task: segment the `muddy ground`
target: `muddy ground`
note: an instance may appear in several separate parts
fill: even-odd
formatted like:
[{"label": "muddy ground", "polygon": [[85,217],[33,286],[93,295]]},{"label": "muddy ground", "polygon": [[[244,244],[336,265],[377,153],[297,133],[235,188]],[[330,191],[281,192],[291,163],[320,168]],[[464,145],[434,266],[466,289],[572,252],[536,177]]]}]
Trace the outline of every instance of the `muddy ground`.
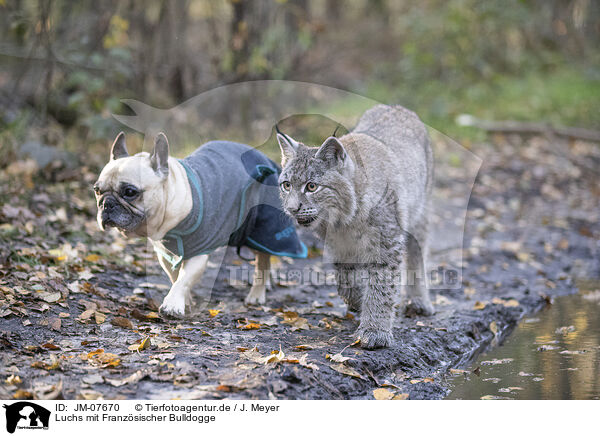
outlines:
[{"label": "muddy ground", "polygon": [[[95,221],[95,208],[89,187],[95,178],[95,166],[42,175],[19,162],[1,173],[0,244],[0,360],[0,398],[74,398],[331,399],[440,399],[448,394],[447,376],[466,367],[484,348],[499,345],[520,318],[551,303],[554,296],[577,292],[577,280],[600,278],[600,224],[599,149],[597,145],[551,138],[495,137],[491,144],[474,145],[471,150],[484,160],[470,199],[465,231],[463,285],[460,290],[433,290],[437,314],[431,317],[399,318],[394,331],[396,347],[369,351],[351,345],[357,319],[347,312],[333,285],[294,284],[294,277],[283,278],[268,296],[267,306],[247,308],[242,303],[249,287],[242,277],[231,280],[231,267],[249,271],[251,266],[229,250],[221,267],[213,260],[206,280],[216,279],[210,298],[199,288],[193,315],[185,320],[163,320],[156,314],[168,282],[142,240],[126,244],[116,235],[98,232]],[[310,259],[289,263],[285,258],[278,266],[282,271],[311,268],[323,270],[319,244],[308,234],[305,240],[313,245]],[[465,373],[468,377],[484,376],[485,366],[475,374]]]}]

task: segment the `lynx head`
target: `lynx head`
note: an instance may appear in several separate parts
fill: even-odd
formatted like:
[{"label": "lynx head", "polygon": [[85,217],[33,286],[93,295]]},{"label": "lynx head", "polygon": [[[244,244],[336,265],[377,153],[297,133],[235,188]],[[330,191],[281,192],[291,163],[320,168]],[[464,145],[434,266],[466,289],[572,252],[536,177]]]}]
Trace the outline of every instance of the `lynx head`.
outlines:
[{"label": "lynx head", "polygon": [[308,147],[284,134],[278,132],[277,137],[282,153],[282,172],[279,178],[281,197],[285,211],[301,225],[307,227],[317,228],[324,224],[330,224],[335,226],[347,223],[353,218],[356,212],[356,194],[353,181],[354,164],[339,139],[332,137],[327,138],[320,147]]}]

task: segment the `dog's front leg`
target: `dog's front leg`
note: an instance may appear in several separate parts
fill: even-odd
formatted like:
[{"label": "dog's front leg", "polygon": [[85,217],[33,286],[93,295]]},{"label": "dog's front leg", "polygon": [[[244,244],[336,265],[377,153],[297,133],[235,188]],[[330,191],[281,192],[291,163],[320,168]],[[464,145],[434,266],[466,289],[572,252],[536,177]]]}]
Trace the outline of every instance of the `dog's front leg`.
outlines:
[{"label": "dog's front leg", "polygon": [[245,300],[245,304],[264,304],[266,301],[266,289],[270,279],[270,254],[255,251],[256,258],[255,263],[255,267],[253,283],[250,291]]},{"label": "dog's front leg", "polygon": [[160,315],[170,317],[184,317],[186,306],[191,298],[191,291],[193,287],[201,278],[206,268],[208,260],[208,255],[199,255],[183,261],[178,273],[177,277],[170,290],[159,309]]}]

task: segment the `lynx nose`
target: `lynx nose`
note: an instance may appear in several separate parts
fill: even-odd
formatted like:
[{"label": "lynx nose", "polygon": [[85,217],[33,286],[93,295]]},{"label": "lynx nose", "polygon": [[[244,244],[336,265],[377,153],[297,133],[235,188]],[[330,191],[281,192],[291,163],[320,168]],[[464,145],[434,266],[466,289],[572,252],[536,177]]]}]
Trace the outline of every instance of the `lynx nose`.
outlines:
[{"label": "lynx nose", "polygon": [[299,203],[288,203],[287,208],[288,213],[295,215],[300,211],[302,207],[302,203],[298,202]]}]

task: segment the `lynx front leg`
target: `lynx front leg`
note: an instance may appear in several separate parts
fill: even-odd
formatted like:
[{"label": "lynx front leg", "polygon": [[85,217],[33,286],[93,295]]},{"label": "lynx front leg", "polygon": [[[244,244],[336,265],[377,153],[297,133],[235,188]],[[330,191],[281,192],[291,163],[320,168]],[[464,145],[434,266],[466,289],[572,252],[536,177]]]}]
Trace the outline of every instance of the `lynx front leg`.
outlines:
[{"label": "lynx front leg", "polygon": [[381,347],[387,347],[393,344],[393,336],[392,331],[394,316],[394,302],[396,290],[394,283],[387,275],[385,269],[380,268],[376,268],[369,271],[366,285],[363,292],[361,308],[360,323],[356,333],[357,339],[360,339],[361,346],[371,349]]},{"label": "lynx front leg", "polygon": [[359,312],[361,307],[362,292],[360,287],[361,283],[359,281],[361,277],[357,277],[359,270],[356,269],[354,265],[340,264],[336,264],[336,277],[338,288],[338,293],[347,305],[349,310],[355,312]]},{"label": "lynx front leg", "polygon": [[406,261],[406,293],[409,300],[404,312],[408,315],[413,314],[424,315],[428,316],[433,315],[435,311],[430,299],[427,284],[425,268],[425,256],[426,250],[422,250],[418,240],[410,234],[407,238]]},{"label": "lynx front leg", "polygon": [[183,261],[183,262],[178,272],[177,277],[170,290],[159,309],[161,316],[184,318],[186,305],[189,304],[191,297],[190,293],[193,287],[201,278],[206,268],[208,260],[208,255],[200,255]]},{"label": "lynx front leg", "polygon": [[255,251],[256,259],[253,283],[250,291],[245,300],[245,304],[264,304],[266,301],[266,289],[270,279],[270,254],[261,252]]}]

